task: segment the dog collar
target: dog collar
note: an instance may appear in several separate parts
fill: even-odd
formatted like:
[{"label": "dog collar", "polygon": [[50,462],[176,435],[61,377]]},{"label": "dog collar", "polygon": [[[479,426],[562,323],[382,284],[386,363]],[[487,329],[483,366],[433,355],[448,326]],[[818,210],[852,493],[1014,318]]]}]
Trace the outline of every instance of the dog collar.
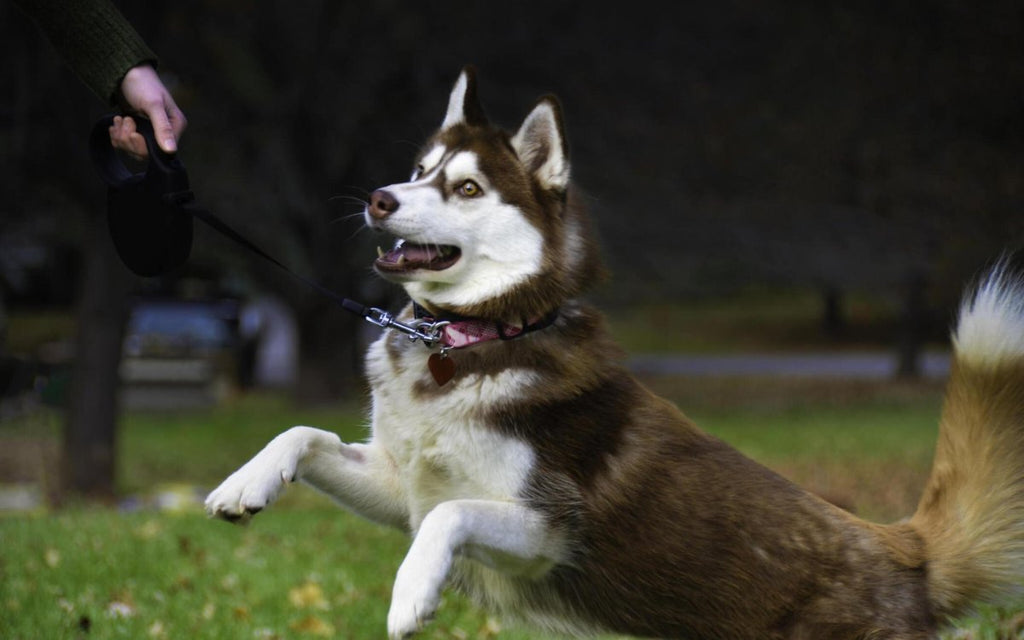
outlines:
[{"label": "dog collar", "polygon": [[550,326],[557,319],[559,312],[557,308],[543,316],[531,319],[525,319],[518,325],[497,321],[460,317],[438,320],[425,308],[414,302],[414,314],[416,319],[435,323],[439,330],[438,341],[442,345],[440,351],[431,355],[428,359],[428,368],[439,386],[446,384],[455,374],[455,362],[447,356],[450,350],[463,348],[484,342],[495,340],[511,340]]},{"label": "dog collar", "polygon": [[414,303],[414,314],[417,320],[447,323],[440,327],[439,341],[442,345],[442,350],[458,349],[497,339],[510,340],[550,326],[557,319],[559,312],[557,308],[546,315],[530,319],[525,319],[518,325],[503,322],[457,316],[450,318],[437,318],[418,303]]}]

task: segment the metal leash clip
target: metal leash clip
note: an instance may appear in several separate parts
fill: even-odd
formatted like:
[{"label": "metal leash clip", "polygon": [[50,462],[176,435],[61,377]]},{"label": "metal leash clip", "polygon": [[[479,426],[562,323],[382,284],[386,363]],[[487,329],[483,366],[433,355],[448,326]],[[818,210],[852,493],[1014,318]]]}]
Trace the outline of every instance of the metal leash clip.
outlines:
[{"label": "metal leash clip", "polygon": [[427,319],[416,320],[413,324],[404,323],[396,319],[394,315],[384,310],[374,307],[365,315],[365,319],[370,323],[385,329],[390,328],[395,329],[404,334],[412,341],[421,340],[428,348],[441,340],[443,328],[448,325],[450,321],[434,321]]}]

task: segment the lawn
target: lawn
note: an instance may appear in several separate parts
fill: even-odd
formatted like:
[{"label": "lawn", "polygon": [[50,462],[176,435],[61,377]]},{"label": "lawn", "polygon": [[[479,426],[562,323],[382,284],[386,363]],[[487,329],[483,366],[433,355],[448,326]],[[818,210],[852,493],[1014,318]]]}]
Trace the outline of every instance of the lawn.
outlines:
[{"label": "lawn", "polygon": [[[893,299],[870,292],[848,291],[843,300],[842,327],[833,332],[823,330],[823,300],[820,292],[810,288],[761,290],[754,287],[729,294],[690,298],[685,305],[673,300],[613,306],[608,315],[610,327],[622,346],[633,354],[704,353],[794,352],[813,350],[889,349],[897,332],[900,309]],[[944,340],[928,346],[946,347]]]},{"label": "lawn", "polygon": [[[0,639],[68,638],[382,638],[393,576],[408,544],[404,536],[350,516],[305,487],[293,487],[279,503],[242,528],[204,518],[195,499],[258,450],[273,435],[294,424],[312,424],[337,431],[349,441],[366,434],[359,405],[302,410],[275,396],[248,396],[211,411],[128,414],[122,424],[120,484],[128,499],[122,508],[70,507],[55,513],[0,517]],[[647,381],[708,429],[759,460],[866,517],[890,521],[911,511],[929,466],[941,389],[932,384],[844,383],[825,381],[705,380],[660,378]],[[513,640],[539,637],[529,631],[507,629],[454,594],[448,594],[436,622],[429,627],[424,638],[495,638]],[[1018,613],[989,611],[984,618],[966,622],[948,638],[997,640],[1021,637],[1024,621]],[[32,436],[55,437],[57,415],[38,413],[0,427],[0,446]],[[167,495],[178,497],[177,509],[157,510],[151,506]]]}]

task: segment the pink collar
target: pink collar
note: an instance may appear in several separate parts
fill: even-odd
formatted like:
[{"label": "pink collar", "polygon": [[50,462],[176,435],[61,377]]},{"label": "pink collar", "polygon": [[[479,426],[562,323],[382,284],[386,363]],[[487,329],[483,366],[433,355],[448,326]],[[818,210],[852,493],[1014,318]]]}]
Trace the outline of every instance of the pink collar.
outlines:
[{"label": "pink collar", "polygon": [[529,325],[521,326],[512,326],[501,323],[482,320],[453,321],[442,328],[440,341],[446,348],[457,349],[467,347],[482,342],[498,339],[510,339],[522,334]]},{"label": "pink collar", "polygon": [[[440,340],[443,350],[464,348],[480,343],[497,339],[510,340],[534,331],[549,327],[558,317],[558,308],[546,315],[530,319],[525,319],[520,325],[514,325],[503,322],[469,318],[461,318],[450,321],[440,328]],[[427,310],[416,304],[414,309],[417,319],[433,319]]]}]

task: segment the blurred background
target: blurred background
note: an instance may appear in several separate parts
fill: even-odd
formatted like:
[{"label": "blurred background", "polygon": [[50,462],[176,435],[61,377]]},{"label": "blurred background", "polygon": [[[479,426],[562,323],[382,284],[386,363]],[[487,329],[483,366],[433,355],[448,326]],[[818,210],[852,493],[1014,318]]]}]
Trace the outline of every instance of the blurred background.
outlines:
[{"label": "blurred background", "polygon": [[[501,3],[309,2],[218,0],[149,0],[117,4],[160,58],[160,72],[190,121],[179,148],[198,200],[295,270],[363,303],[396,309],[399,292],[375,279],[369,267],[380,239],[361,228],[362,202],[373,189],[405,178],[417,148],[441,121],[451,85],[464,63],[478,66],[482,100],[491,118],[513,130],[538,96],[554,92],[564,105],[575,178],[587,196],[614,277],[592,296],[606,306],[640,373],[688,373],[795,367],[812,376],[850,366],[851,375],[941,377],[946,334],[961,289],[983,265],[1021,242],[1024,198],[1024,8],[1018,1],[850,2]],[[363,346],[374,330],[200,224],[188,265],[159,280],[135,277],[117,261],[105,228],[105,189],[88,159],[87,138],[93,122],[108,110],[71,74],[39,31],[13,4],[0,2],[0,172],[0,420],[11,421],[46,406],[58,411],[66,466],[55,494],[114,495],[117,423],[123,410],[214,406],[269,389],[302,406],[365,397],[359,369]],[[21,450],[9,445],[5,469],[13,476]]]},{"label": "blurred background", "polygon": [[[374,188],[407,178],[417,148],[442,120],[450,87],[467,62],[478,67],[482,101],[492,119],[513,130],[540,95],[553,92],[563,100],[575,178],[596,221],[612,278],[589,295],[604,308],[637,376],[712,433],[820,496],[870,519],[889,522],[912,512],[929,471],[948,360],[947,334],[961,290],[987,263],[1020,245],[1024,231],[1024,5],[1017,0],[754,2],[458,2],[222,0],[120,0],[116,3],[160,58],[160,73],[190,121],[179,147],[198,201],[297,271],[363,303],[397,310],[403,300],[369,268],[383,239],[362,229],[363,201]],[[366,436],[361,353],[378,331],[197,222],[190,262],[162,279],[136,278],[116,258],[106,226],[105,189],[90,161],[86,144],[93,123],[109,110],[74,77],[40,31],[10,1],[0,0],[0,438],[0,636],[6,638],[379,637],[406,537],[346,514],[313,492],[295,488],[245,530],[211,522],[201,513],[202,496],[277,434],[295,423],[321,426],[352,442]],[[428,638],[530,640],[450,592]],[[1020,638],[1024,631],[1020,604],[959,625],[948,639]]]}]

